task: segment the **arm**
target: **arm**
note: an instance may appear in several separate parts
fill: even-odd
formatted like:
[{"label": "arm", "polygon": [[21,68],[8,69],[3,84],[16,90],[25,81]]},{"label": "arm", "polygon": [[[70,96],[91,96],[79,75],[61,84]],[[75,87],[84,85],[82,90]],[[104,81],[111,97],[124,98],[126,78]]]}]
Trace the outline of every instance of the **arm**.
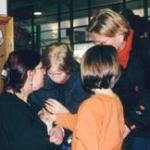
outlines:
[{"label": "arm", "polygon": [[67,113],[69,114],[57,114],[56,117],[56,122],[55,120],[56,124],[57,124],[63,127],[72,131],[74,131],[74,130],[76,126],[77,118],[77,114],[73,114]]},{"label": "arm", "polygon": [[[150,91],[149,76],[150,78],[150,70],[148,66],[150,65],[150,57],[149,52],[150,54],[150,49],[143,43],[140,42],[144,40],[141,40],[137,42],[136,40],[133,42],[138,43],[139,43],[138,46],[135,47],[136,44],[133,45],[133,54],[130,61],[134,63],[129,65],[130,71],[125,72],[125,76],[123,73],[117,87],[117,93],[120,97],[124,105],[125,115],[126,123],[130,130],[135,130],[133,129],[140,128],[140,129],[144,128],[150,124],[150,117],[148,117],[150,114],[149,109],[147,109],[150,105],[145,109],[147,110],[143,110],[139,107],[145,103],[147,105],[146,103],[149,102],[150,96],[149,98],[145,98],[144,90],[145,91]],[[138,63],[138,65],[134,64],[135,62],[136,60]],[[138,74],[137,76],[135,75]]]},{"label": "arm", "polygon": [[58,125],[70,130],[74,130],[75,126],[76,126],[76,122],[77,116],[76,114],[66,113],[58,113],[54,114],[50,112],[49,111],[51,110],[46,107],[46,109],[43,108],[39,113],[38,113],[41,120],[47,125],[52,124],[52,122],[56,123]]},{"label": "arm", "polygon": [[46,101],[45,108],[46,110],[52,114],[49,114],[49,115],[51,119],[52,120],[57,122],[55,123],[65,128],[70,130],[74,130],[76,123],[76,117],[75,113],[74,115],[70,113],[69,114],[69,110],[59,102],[57,100],[53,99],[49,99]]},{"label": "arm", "polygon": [[[97,150],[101,149],[99,148],[98,139],[99,141],[98,133],[100,132],[100,128],[99,130],[97,126],[96,122],[97,124],[97,119],[90,106],[91,105],[81,105],[83,106],[79,109],[78,116],[76,131],[74,134],[75,134],[76,139],[78,139],[78,141],[76,147],[77,149],[83,147],[85,148],[83,149],[89,150],[94,149],[92,150]],[[100,117],[99,120],[101,119]]]},{"label": "arm", "polygon": [[[29,114],[19,110],[24,110],[24,109],[17,107],[14,110],[13,112],[12,109],[8,109],[12,111],[8,112],[9,116],[4,116],[8,119],[5,119],[3,131],[4,135],[3,138],[1,135],[1,139],[6,140],[4,139],[8,140],[6,142],[8,143],[4,143],[4,147],[5,145],[6,144],[16,150],[23,149],[21,150],[32,149],[40,149],[41,147],[46,148],[44,147],[49,147],[48,135],[47,135],[45,126],[40,122],[37,116],[33,116],[34,113],[30,115],[30,111]],[[13,137],[13,142],[10,143],[8,136],[9,137]],[[30,109],[25,109],[28,110]]]}]

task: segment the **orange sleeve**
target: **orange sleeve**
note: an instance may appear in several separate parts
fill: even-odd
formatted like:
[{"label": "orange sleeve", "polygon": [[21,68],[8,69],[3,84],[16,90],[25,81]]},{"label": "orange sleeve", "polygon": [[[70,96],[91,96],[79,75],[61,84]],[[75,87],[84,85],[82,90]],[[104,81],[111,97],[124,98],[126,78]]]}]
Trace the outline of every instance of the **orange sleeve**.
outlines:
[{"label": "orange sleeve", "polygon": [[74,114],[69,113],[65,114],[58,114],[56,117],[56,124],[57,124],[63,127],[72,131],[75,129],[76,124],[77,120],[76,122],[77,118],[77,114]]},{"label": "orange sleeve", "polygon": [[100,132],[96,124],[98,119],[98,121],[102,120],[101,119],[100,117],[98,118],[94,114],[92,106],[88,103],[89,104],[85,103],[84,104],[79,110],[78,115],[78,119],[76,129],[75,135],[78,140],[76,144],[76,149],[79,150],[84,150],[82,149],[91,150],[99,150],[99,141],[98,133]]}]

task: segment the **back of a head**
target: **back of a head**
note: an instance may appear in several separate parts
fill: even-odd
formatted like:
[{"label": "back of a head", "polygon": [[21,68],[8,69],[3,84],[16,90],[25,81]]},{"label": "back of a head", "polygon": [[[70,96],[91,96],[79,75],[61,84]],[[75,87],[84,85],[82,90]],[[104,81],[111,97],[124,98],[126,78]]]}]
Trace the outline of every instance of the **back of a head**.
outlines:
[{"label": "back of a head", "polygon": [[114,47],[107,45],[103,46],[101,45],[97,45],[88,49],[86,53],[84,55],[81,61],[81,76],[83,83],[84,86],[87,90],[92,91],[92,89],[100,88],[99,89],[105,88],[105,89],[109,88],[113,88],[120,75],[120,65],[118,59],[116,50]]},{"label": "back of a head", "polygon": [[90,32],[94,32],[101,35],[108,37],[114,37],[118,35],[124,35],[125,39],[127,38],[129,31],[130,27],[128,23],[124,17],[118,13],[110,9],[103,9],[99,10],[95,16],[94,15],[90,22],[88,27],[88,31]]},{"label": "back of a head", "polygon": [[40,55],[37,52],[33,51],[25,50],[21,50],[19,51],[15,51],[11,53],[10,54],[4,66],[4,71],[5,69],[7,73],[5,78],[4,81],[4,86],[5,90],[10,89],[11,89],[15,92],[20,92],[20,90],[23,86],[27,78],[27,71],[30,70],[34,70],[36,66],[40,63],[41,59]]},{"label": "back of a head", "polygon": [[68,44],[64,43],[52,43],[52,45],[51,43],[43,53],[43,57],[42,58],[44,66],[48,69],[53,65],[57,66],[60,70],[65,72],[68,73],[72,72],[72,70],[74,67],[76,61],[75,60],[73,57],[73,51],[72,53],[71,49]]}]

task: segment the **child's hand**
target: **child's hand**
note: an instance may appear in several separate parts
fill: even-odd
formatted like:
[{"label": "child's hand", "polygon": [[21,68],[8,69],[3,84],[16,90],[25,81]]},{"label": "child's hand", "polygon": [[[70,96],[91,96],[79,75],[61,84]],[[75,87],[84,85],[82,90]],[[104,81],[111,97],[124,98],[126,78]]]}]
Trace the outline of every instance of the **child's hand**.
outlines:
[{"label": "child's hand", "polygon": [[44,108],[38,112],[38,114],[40,118],[44,123],[47,122],[52,122],[56,120],[56,115],[51,113],[45,108]]},{"label": "child's hand", "polygon": [[47,109],[50,113],[54,114],[63,113],[68,113],[69,111],[66,107],[56,100],[54,99],[48,99],[45,104],[45,105],[46,111]]},{"label": "child's hand", "polygon": [[51,121],[49,117],[49,115],[47,111],[43,108],[44,109],[41,109],[38,113],[38,115],[40,118],[44,123],[48,121]]}]

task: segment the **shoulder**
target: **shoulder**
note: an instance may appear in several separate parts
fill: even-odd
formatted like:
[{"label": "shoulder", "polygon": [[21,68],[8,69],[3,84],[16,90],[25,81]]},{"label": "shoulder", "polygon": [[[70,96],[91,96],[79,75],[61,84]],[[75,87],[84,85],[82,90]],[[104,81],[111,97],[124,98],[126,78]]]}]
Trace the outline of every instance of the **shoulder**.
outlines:
[{"label": "shoulder", "polygon": [[[80,116],[80,118],[83,118],[88,116],[88,119],[91,115],[91,117],[98,116],[103,116],[105,112],[105,107],[106,103],[103,99],[103,97],[95,95],[92,95],[92,96],[82,102],[79,108],[78,112],[78,116]],[[108,109],[108,106],[107,107]]]},{"label": "shoulder", "polygon": [[132,49],[132,53],[134,56],[135,57],[140,57],[144,63],[145,64],[147,65],[148,63],[150,66],[150,40],[149,42],[148,38],[140,38],[135,35],[133,39]]},{"label": "shoulder", "polygon": [[135,47],[136,48],[136,52],[139,52],[144,54],[144,52],[149,52],[150,50],[150,40],[149,42],[148,38],[140,38],[135,35],[133,39],[133,49]]},{"label": "shoulder", "polygon": [[102,108],[100,109],[105,109],[105,107],[110,107],[113,105],[111,104],[122,105],[120,100],[118,96],[116,95],[111,96],[105,95],[93,95],[81,103],[81,107],[79,108],[84,109],[82,108],[86,109],[84,108],[91,109],[97,109]]},{"label": "shoulder", "polygon": [[69,88],[70,88],[73,93],[75,89],[76,93],[78,90],[78,94],[80,92],[86,92],[83,87],[82,84],[80,74],[81,73],[78,72],[71,74],[68,84],[67,84]]},{"label": "shoulder", "polygon": [[103,101],[100,96],[94,95],[91,96],[82,102],[80,106],[80,110],[91,110],[99,108],[102,106],[102,101]]},{"label": "shoulder", "polygon": [[80,72],[79,71],[77,72],[72,72],[71,75],[70,80],[75,81],[80,81]]},{"label": "shoulder", "polygon": [[11,99],[15,99],[15,97],[11,94],[7,93],[4,93],[0,94],[0,103],[10,103],[11,101]]},{"label": "shoulder", "polygon": [[12,109],[13,110],[15,111],[17,108],[14,109],[14,106],[16,102],[17,101],[15,96],[12,94],[6,93],[2,93],[0,96],[0,114],[3,115],[7,113],[8,115]]}]

